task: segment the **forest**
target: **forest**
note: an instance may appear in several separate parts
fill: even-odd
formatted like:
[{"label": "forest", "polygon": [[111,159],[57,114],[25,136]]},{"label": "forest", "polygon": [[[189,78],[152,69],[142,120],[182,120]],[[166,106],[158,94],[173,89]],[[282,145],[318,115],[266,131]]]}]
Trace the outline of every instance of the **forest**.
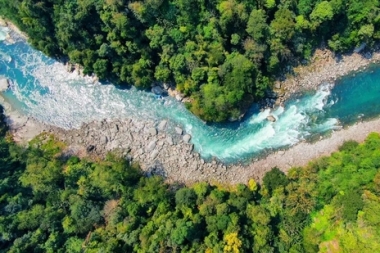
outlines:
[{"label": "forest", "polygon": [[118,85],[134,85],[141,89],[149,89],[153,83],[173,83],[178,90],[190,98],[191,102],[187,102],[188,109],[203,120],[216,122],[238,119],[252,103],[264,97],[266,90],[271,88],[274,79],[287,72],[293,66],[306,62],[317,47],[325,46],[337,53],[350,52],[356,47],[366,44],[369,49],[380,37],[380,0],[374,0],[216,0],[83,0],[0,0],[0,15],[10,20],[29,36],[29,42],[37,49],[52,57],[81,65],[85,74],[95,73],[100,79],[109,80]]},{"label": "forest", "polygon": [[261,183],[250,180],[245,184],[232,185],[212,184],[201,182],[188,186],[176,184],[167,185],[161,177],[144,175],[137,165],[110,153],[105,160],[91,160],[68,155],[65,144],[46,134],[36,137],[27,148],[14,144],[0,113],[0,252],[49,252],[53,253],[106,252],[205,252],[209,253],[268,252],[380,252],[380,135],[376,133],[370,134],[364,143],[349,141],[340,147],[339,152],[312,162],[304,168],[292,168],[286,175],[276,167],[265,175]]}]

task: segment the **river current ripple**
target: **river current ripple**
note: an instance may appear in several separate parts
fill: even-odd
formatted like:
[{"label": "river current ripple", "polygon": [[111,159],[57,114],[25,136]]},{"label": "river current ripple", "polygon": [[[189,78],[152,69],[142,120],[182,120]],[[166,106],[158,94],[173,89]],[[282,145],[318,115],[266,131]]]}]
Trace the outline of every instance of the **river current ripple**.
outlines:
[{"label": "river current ripple", "polygon": [[[328,84],[321,85],[318,91],[300,96],[289,100],[284,107],[279,107],[273,111],[265,110],[260,112],[257,105],[253,105],[247,116],[240,122],[221,124],[206,124],[193,115],[179,102],[169,97],[162,99],[156,99],[152,94],[132,88],[128,89],[119,89],[112,85],[95,82],[93,77],[82,77],[75,73],[69,73],[64,65],[31,48],[27,43],[12,33],[14,43],[8,43],[5,39],[7,32],[4,28],[0,28],[0,54],[0,75],[12,81],[11,88],[4,94],[7,100],[22,113],[35,118],[43,122],[64,128],[78,128],[82,123],[97,120],[108,119],[137,118],[141,120],[148,119],[158,122],[165,119],[181,127],[188,133],[192,135],[191,141],[194,145],[195,150],[205,158],[216,157],[222,161],[227,163],[240,161],[261,155],[269,150],[274,150],[290,146],[310,137],[341,127],[340,116],[343,111],[355,118],[362,112],[352,112],[352,108],[342,109],[336,106],[344,100],[339,97],[345,95],[338,92],[333,93],[332,85]],[[271,122],[266,119],[268,115],[272,115],[276,118],[276,122]]]}]

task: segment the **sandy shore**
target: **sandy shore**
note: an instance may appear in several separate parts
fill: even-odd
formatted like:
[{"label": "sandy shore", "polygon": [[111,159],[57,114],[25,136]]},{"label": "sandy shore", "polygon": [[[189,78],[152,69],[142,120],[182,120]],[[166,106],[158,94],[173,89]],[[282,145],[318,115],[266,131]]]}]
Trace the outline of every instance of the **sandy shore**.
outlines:
[{"label": "sandy shore", "polygon": [[[160,122],[150,122],[140,119],[126,119],[114,121],[107,120],[85,124],[79,129],[65,130],[43,124],[31,118],[22,115],[12,108],[4,98],[0,96],[0,103],[4,106],[10,128],[16,142],[26,144],[31,138],[44,131],[53,133],[60,139],[69,144],[69,149],[83,156],[103,156],[108,150],[123,150],[122,154],[132,160],[140,163],[142,170],[149,174],[159,174],[165,177],[167,182],[171,183],[176,182],[189,184],[200,181],[231,183],[246,183],[251,178],[261,180],[265,173],[276,166],[286,172],[292,167],[305,165],[310,161],[319,157],[331,154],[345,141],[350,140],[363,141],[370,132],[380,132],[380,119],[358,123],[350,127],[332,133],[331,136],[315,143],[302,142],[286,150],[278,151],[248,165],[225,165],[216,161],[206,162],[193,150],[193,145],[189,144],[185,133],[169,134],[166,130],[166,123]],[[380,60],[380,52],[371,53],[371,57],[354,54],[342,56],[338,61],[332,53],[326,50],[317,50],[309,66],[302,66],[294,69],[295,76],[288,77],[285,81],[276,83],[276,91],[281,95],[279,103],[294,93],[304,90],[316,89],[322,82],[335,80],[340,77],[363,68]]]}]

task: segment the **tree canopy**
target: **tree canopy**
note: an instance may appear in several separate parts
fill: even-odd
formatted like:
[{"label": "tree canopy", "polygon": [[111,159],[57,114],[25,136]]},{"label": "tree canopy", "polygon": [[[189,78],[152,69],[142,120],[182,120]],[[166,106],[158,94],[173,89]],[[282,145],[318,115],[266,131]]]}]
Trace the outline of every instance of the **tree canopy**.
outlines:
[{"label": "tree canopy", "polygon": [[64,154],[65,144],[55,140],[53,136],[42,135],[32,141],[26,149],[15,145],[6,134],[6,127],[0,115],[0,252],[196,252],[378,252],[380,248],[380,196],[380,134],[370,134],[365,143],[359,144],[352,141],[342,146],[339,152],[315,161],[303,168],[292,168],[286,176],[277,167],[266,174],[261,185],[252,179],[246,185],[240,184],[233,186],[200,182],[190,186],[168,185],[158,176],[145,177],[135,164],[131,164],[124,159],[110,153],[105,160],[92,161]]},{"label": "tree canopy", "polygon": [[271,82],[286,66],[298,64],[311,56],[312,50],[322,43],[328,44],[333,51],[340,52],[351,50],[365,42],[369,47],[380,38],[379,0],[333,0],[329,1],[313,0],[292,1],[288,0],[247,1],[225,0],[206,1],[200,0],[152,0],[138,1],[116,0],[77,0],[67,1],[39,0],[0,0],[1,7],[0,14],[11,20],[28,34],[30,44],[49,55],[63,60],[81,64],[85,74],[95,73],[100,79],[108,79],[123,85],[134,85],[139,88],[146,89],[156,82],[174,82],[178,90],[190,97],[189,109],[206,121],[224,121],[228,119],[237,119],[247,109],[247,105],[262,98],[265,90],[271,88]]}]

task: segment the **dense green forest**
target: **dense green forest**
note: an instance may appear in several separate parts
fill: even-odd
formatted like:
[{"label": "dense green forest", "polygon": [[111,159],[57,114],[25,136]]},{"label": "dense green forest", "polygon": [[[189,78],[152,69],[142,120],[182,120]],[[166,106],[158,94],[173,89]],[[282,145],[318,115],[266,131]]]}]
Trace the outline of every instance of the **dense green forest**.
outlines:
[{"label": "dense green forest", "polygon": [[371,134],[363,145],[352,141],[346,143],[330,157],[322,158],[303,168],[292,168],[287,175],[275,168],[266,174],[261,185],[252,180],[246,185],[241,184],[233,186],[198,183],[189,187],[165,184],[160,176],[145,177],[135,165],[113,155],[96,162],[69,156],[64,152],[65,144],[55,140],[50,136],[44,135],[37,138],[25,149],[14,144],[6,134],[6,128],[2,121],[0,132],[0,252],[69,252],[209,252],[334,252],[380,252],[380,244],[380,138],[379,134]]},{"label": "dense green forest", "polygon": [[223,121],[231,118],[236,119],[253,101],[263,97],[266,89],[270,88],[272,81],[281,71],[310,57],[314,49],[323,43],[336,52],[351,50],[364,42],[371,46],[380,36],[380,0],[374,0],[224,0],[149,0],[137,1],[115,0],[0,0],[0,15],[10,19],[29,35],[31,44],[48,55],[82,65],[86,74],[95,73],[98,77],[122,84],[133,84],[140,88],[149,88],[155,81],[175,83],[178,90],[190,97],[192,102],[187,104],[192,112],[207,121]]}]

